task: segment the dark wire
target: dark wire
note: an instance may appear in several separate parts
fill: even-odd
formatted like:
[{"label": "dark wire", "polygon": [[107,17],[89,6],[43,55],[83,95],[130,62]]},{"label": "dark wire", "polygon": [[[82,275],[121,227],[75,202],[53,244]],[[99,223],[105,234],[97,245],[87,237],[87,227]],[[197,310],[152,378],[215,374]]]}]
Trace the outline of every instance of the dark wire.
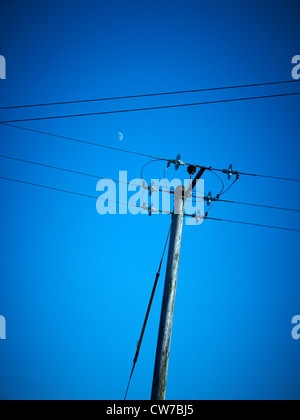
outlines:
[{"label": "dark wire", "polygon": [[295,80],[288,80],[290,81],[271,82],[242,85],[223,87],[219,87],[207,88],[191,90],[175,91],[158,93],[144,94],[124,96],[102,98],[66,101],[35,104],[25,105],[12,106],[0,107],[0,110],[5,110],[23,108],[38,107],[51,106],[64,105],[84,103],[89,103],[107,101],[119,100],[134,99],[152,97],[162,96],[183,94],[196,93],[225,90],[244,88],[266,86],[293,83],[298,82]]},{"label": "dark wire", "polygon": [[145,168],[149,165],[155,162],[162,161],[159,159],[156,159],[152,160],[144,165],[141,170],[141,179],[144,180],[143,173]]},{"label": "dark wire", "polygon": [[[155,159],[148,162],[142,167],[141,172],[141,179],[143,182],[143,183],[145,190],[143,192],[142,197],[143,203],[144,201],[144,194],[146,189],[145,185],[145,181],[143,175],[144,169],[149,165],[155,162],[161,162],[160,160],[156,159]],[[150,205],[151,207],[151,202]]]},{"label": "dark wire", "polygon": [[223,191],[224,191],[225,187],[224,183],[222,179],[217,173],[212,170],[209,171],[209,172],[216,176],[220,181],[222,185],[222,188],[220,194],[219,192],[219,196],[222,195]]},{"label": "dark wire", "polygon": [[[57,170],[80,175],[91,177],[97,179],[108,179],[104,177],[91,174],[77,171],[55,166],[50,165],[28,160],[18,158],[0,154],[0,158],[11,160],[15,161],[43,167]],[[119,183],[123,183],[129,185],[129,183],[118,181],[120,180],[113,180],[114,182]]]},{"label": "dark wire", "polygon": [[240,172],[240,175],[256,177],[258,177],[270,179],[283,180],[287,181],[300,182],[300,179],[289,178],[273,176],[257,174],[247,173]]},{"label": "dark wire", "polygon": [[[300,212],[300,210],[283,207],[267,205],[251,203],[235,201],[231,200],[218,199],[214,199],[213,202],[221,202],[231,204],[241,205],[262,208],[277,210],[287,211],[294,212]],[[196,195],[193,195],[194,198],[202,200],[206,198],[207,198],[207,196],[203,197],[200,197]]]},{"label": "dark wire", "polygon": [[168,187],[166,181],[166,173],[170,166],[170,162],[168,162],[164,170],[163,174],[163,178],[162,178],[165,185],[165,188],[167,188],[167,193],[168,191],[171,195],[172,194],[171,187]]},{"label": "dark wire", "polygon": [[67,190],[47,186],[29,182],[11,178],[0,176],[0,179],[14,182],[23,184],[37,187],[60,192],[66,193],[78,196],[86,197],[87,198],[98,199],[98,197],[80,193],[75,192]]},{"label": "dark wire", "polygon": [[239,179],[239,176],[236,177],[236,178],[228,188],[220,194],[219,193],[219,197],[222,196],[228,192],[235,184]]},{"label": "dark wire", "polygon": [[3,125],[23,130],[53,137],[61,139],[75,142],[89,145],[96,146],[102,148],[121,152],[135,155],[163,161],[169,161],[168,159],[160,158],[146,154],[141,153],[119,148],[108,146],[93,142],[78,139],[66,136],[56,134],[42,131],[24,127],[22,127],[6,123],[3,123]]},{"label": "dark wire", "polygon": [[88,113],[72,114],[56,116],[52,116],[31,118],[11,120],[4,121],[0,121],[0,124],[4,124],[22,122],[38,121],[47,120],[51,120],[69,118],[75,118],[93,116],[107,115],[128,113],[159,110],[180,108],[197,106],[214,104],[229,103],[244,101],[247,101],[263,99],[267,99],[300,95],[300,92],[296,92],[290,93],[268,95],[252,97],[239,98],[231,99],[200,102],[192,103],[171,105],[161,106],[142,108],[124,109],[120,110],[107,111]]},{"label": "dark wire", "polygon": [[288,208],[274,206],[257,204],[253,203],[240,202],[236,201],[226,200],[220,199],[219,202],[223,202],[225,203],[241,205],[257,207],[262,208],[272,209],[277,210],[287,211],[296,212],[300,212],[300,210]]},{"label": "dark wire", "polygon": [[[66,190],[47,186],[29,182],[10,178],[6,177],[0,176],[0,179],[10,181],[27,185],[34,186],[51,190],[70,194],[74,195],[79,196],[95,199],[102,198],[98,197]],[[209,220],[223,221],[226,222],[235,223],[253,226],[263,227],[275,229],[285,230],[289,231],[300,232],[300,230],[286,228],[273,226],[264,225],[252,223],[229,220],[212,218],[206,218]],[[121,202],[103,199],[104,201],[113,202],[117,204],[127,205],[133,207],[144,209],[143,207],[130,204],[123,203]],[[173,214],[170,212],[159,210],[160,213]],[[194,217],[194,215],[185,215],[189,217]],[[145,210],[150,210],[149,208]]]},{"label": "dark wire", "polygon": [[[61,139],[75,142],[94,146],[102,148],[121,152],[130,154],[159,160],[168,162],[172,161],[170,159],[162,158],[154,156],[147,154],[136,152],[124,149],[117,148],[96,143],[56,134],[38,130],[6,123],[2,124],[9,127],[15,128],[26,131],[35,133],[49,136]],[[280,177],[265,175],[253,174],[249,173],[239,172],[240,175],[266,178],[280,180],[289,181],[300,182],[300,179],[296,179],[290,178]],[[206,170],[220,172],[224,172],[224,170],[215,168],[198,165],[193,165],[199,168],[205,168]],[[190,165],[188,162],[186,165]]]},{"label": "dark wire", "polygon": [[205,217],[208,217],[208,213],[209,214],[213,207],[213,203],[212,201],[205,215]]},{"label": "dark wire", "polygon": [[261,227],[265,228],[281,230],[288,231],[296,232],[300,232],[300,230],[289,228],[274,226],[260,224],[238,221],[223,219],[207,217],[204,219],[210,220],[238,224],[246,225],[256,227]]},{"label": "dark wire", "polygon": [[146,314],[143,325],[141,334],[138,343],[136,352],[133,363],[133,367],[130,376],[127,388],[125,395],[124,400],[126,400],[130,385],[131,381],[139,355],[143,339],[147,324],[152,305],[156,290],[161,271],[163,261],[166,250],[170,235],[171,231],[171,225],[169,230],[164,248],[158,271],[155,279],[154,284],[151,295]]},{"label": "dark wire", "polygon": [[[109,178],[105,177],[104,177],[96,175],[64,168],[50,165],[28,160],[18,158],[0,154],[0,158],[2,158],[15,161],[24,163],[43,167],[52,169],[66,172],[83,176],[91,177],[92,178],[105,180]],[[139,187],[143,187],[142,185],[134,184],[118,180],[113,179],[109,179],[116,183],[134,186]],[[167,189],[166,191],[162,191],[164,192],[168,192]]]},{"label": "dark wire", "polygon": [[[300,182],[300,179],[290,178],[274,176],[257,174],[252,173],[248,173],[242,172],[237,171],[239,175],[255,177],[259,177],[263,178],[279,180],[287,181]],[[213,171],[222,172],[224,173],[224,170],[216,168],[205,168],[208,169],[212,169]]]},{"label": "dark wire", "polygon": [[[0,179],[8,181],[10,181],[18,183],[37,187],[42,188],[49,190],[70,194],[83,197],[95,199],[101,199],[101,200],[117,204],[143,209],[148,211],[150,210],[149,208],[145,208],[141,206],[137,206],[133,204],[125,203],[108,199],[103,198],[75,192],[63,189],[60,189],[55,187],[51,187],[26,181],[11,178],[0,176]],[[158,210],[158,212],[169,215],[173,213],[170,212],[161,210]]]}]

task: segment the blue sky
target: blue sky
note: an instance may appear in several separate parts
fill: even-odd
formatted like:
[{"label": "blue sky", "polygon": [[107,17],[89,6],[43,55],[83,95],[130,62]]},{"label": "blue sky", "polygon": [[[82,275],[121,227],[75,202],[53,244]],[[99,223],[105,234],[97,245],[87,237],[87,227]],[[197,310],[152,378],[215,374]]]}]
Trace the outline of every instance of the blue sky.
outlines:
[{"label": "blue sky", "polygon": [[[170,216],[100,216],[96,211],[96,201],[0,180],[1,208],[1,255],[0,312],[7,320],[7,340],[0,342],[1,373],[0,399],[123,399],[146,308],[170,223]],[[0,52],[7,60],[7,80],[0,80],[0,106],[69,100],[291,80],[292,57],[299,53],[299,2],[295,1],[156,1],[55,1],[5,2],[1,5],[0,28]],[[199,227],[184,227],[167,392],[168,399],[299,399],[300,377],[299,342],[291,339],[291,319],[300,313],[298,265],[299,234],[207,221]],[[26,127],[172,159],[180,152],[185,161],[221,168],[233,163],[236,170],[299,178],[299,97],[286,98],[127,114],[21,123]],[[137,178],[146,159],[1,126],[0,153],[116,179],[120,170],[127,170],[129,178]],[[174,98],[158,98],[43,108],[1,111],[0,120],[204,101],[300,91],[295,84],[224,92],[182,95]],[[225,199],[299,208],[299,184],[243,177]],[[1,159],[0,175],[96,196],[96,180]],[[150,398],[165,264],[129,396],[132,400]],[[300,228],[298,214],[217,203],[210,214],[216,217]],[[146,179],[161,178],[165,165],[157,162],[145,170]],[[206,191],[220,192],[217,178],[207,173],[205,177]],[[120,144],[118,132],[124,133],[124,140]],[[181,168],[180,177],[185,178],[186,171]],[[176,176],[171,168],[169,177]]]}]

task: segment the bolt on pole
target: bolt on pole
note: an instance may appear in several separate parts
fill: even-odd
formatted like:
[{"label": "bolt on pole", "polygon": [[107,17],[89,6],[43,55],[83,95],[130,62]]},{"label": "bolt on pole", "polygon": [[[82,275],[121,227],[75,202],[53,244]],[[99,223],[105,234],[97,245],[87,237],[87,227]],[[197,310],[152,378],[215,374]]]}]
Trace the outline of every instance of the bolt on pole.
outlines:
[{"label": "bolt on pole", "polygon": [[165,400],[170,349],[173,320],[177,283],[180,255],[184,213],[185,192],[184,187],[180,186],[175,190],[174,201],[174,211],[171,232],[168,259],[165,282],[158,339],[151,399],[156,401]]}]

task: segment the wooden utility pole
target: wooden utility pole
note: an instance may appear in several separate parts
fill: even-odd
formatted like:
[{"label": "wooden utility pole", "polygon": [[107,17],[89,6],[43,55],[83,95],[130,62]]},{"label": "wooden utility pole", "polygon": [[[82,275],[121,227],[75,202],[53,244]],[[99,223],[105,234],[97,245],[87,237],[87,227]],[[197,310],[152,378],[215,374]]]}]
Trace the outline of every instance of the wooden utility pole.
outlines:
[{"label": "wooden utility pole", "polygon": [[171,340],[175,302],[178,274],[184,215],[184,208],[185,200],[192,191],[204,172],[206,168],[201,168],[187,192],[180,186],[176,189],[174,199],[174,213],[172,223],[168,259],[165,282],[160,322],[156,356],[151,399],[156,401],[165,400],[169,359]]},{"label": "wooden utility pole", "polygon": [[167,267],[162,307],[156,356],[152,393],[151,400],[165,400],[167,378],[169,358],[172,330],[174,310],[177,282],[181,243],[184,215],[184,190],[181,185],[175,190],[174,213],[172,223]]}]

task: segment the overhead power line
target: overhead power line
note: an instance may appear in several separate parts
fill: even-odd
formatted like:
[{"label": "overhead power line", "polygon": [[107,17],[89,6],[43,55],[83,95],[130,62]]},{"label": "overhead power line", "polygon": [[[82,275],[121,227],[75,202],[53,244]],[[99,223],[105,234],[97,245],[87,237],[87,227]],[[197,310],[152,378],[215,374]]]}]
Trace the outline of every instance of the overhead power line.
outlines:
[{"label": "overhead power line", "polygon": [[[159,160],[168,162],[172,160],[147,154],[125,149],[118,148],[97,143],[90,141],[80,139],[61,135],[57,134],[34,129],[20,126],[8,123],[3,123],[2,125],[33,133],[40,134],[60,139],[79,143],[93,146],[105,149],[134,155],[144,157],[155,160]],[[280,180],[287,181],[300,182],[300,179],[289,178],[274,176],[240,172],[237,171],[235,172],[241,175],[255,177],[260,177],[270,179]],[[225,173],[225,169],[218,169],[211,167],[206,167],[202,165],[194,165],[195,167],[200,168],[204,168],[211,172],[220,172]],[[185,163],[185,165],[192,165],[189,163]]]},{"label": "overhead power line", "polygon": [[[54,187],[51,187],[39,184],[21,180],[2,176],[0,176],[0,179],[13,182],[46,189],[49,190],[65,193],[77,196],[94,199],[102,199],[101,197],[94,196],[58,188]],[[205,217],[205,220],[211,220],[225,222],[233,223],[252,226],[268,228],[275,229],[283,230],[287,231],[300,232],[300,230],[288,228],[258,224],[239,221],[230,220],[213,218],[209,217]],[[140,208],[146,210],[151,210],[148,208],[143,208],[143,207],[111,200],[105,199],[103,197],[103,202],[104,201],[112,202],[117,204],[126,205],[133,207]],[[170,212],[159,210],[160,213],[167,214],[173,214]],[[191,217],[195,217],[195,215],[185,215]]]},{"label": "overhead power line", "polygon": [[[31,161],[23,159],[5,155],[0,154],[0,158],[19,162],[28,164],[47,168],[62,171],[69,173],[85,176],[93,178],[100,180],[101,178],[102,180],[109,179],[106,177],[100,176],[93,174],[88,173],[69,169],[51,165],[38,162],[34,161]],[[136,184],[108,178],[113,181],[113,182],[128,185],[139,187],[147,189],[148,188],[141,185]],[[160,191],[165,192],[171,192],[168,190],[164,190],[160,187]]]},{"label": "overhead power line", "polygon": [[3,123],[3,125],[19,129],[26,131],[53,137],[61,139],[79,143],[90,145],[110,150],[121,152],[138,156],[145,157],[156,160],[169,161],[168,159],[161,158],[142,153],[137,152],[125,149],[118,148],[101,144],[89,141],[79,139],[71,137],[61,135],[47,132],[33,129],[25,127],[22,127],[6,123]]},{"label": "overhead power line", "polygon": [[[28,164],[47,168],[61,171],[65,172],[89,177],[94,178],[99,180],[100,179],[104,180],[109,178],[98,175],[88,173],[80,171],[77,171],[69,169],[33,161],[23,159],[5,155],[0,154],[0,158],[19,162]],[[296,212],[300,212],[300,210],[282,207],[250,203],[236,201],[220,199],[219,200],[215,199],[214,202],[221,202],[240,205],[251,206],[261,208],[265,208],[270,209],[287,211]],[[134,184],[114,179],[110,179],[114,182],[143,188],[143,185]],[[160,189],[160,191],[165,192],[170,192],[170,190],[166,190]],[[199,198],[203,199],[204,198],[193,195],[194,198]]]},{"label": "overhead power line", "polygon": [[251,203],[241,202],[228,200],[224,200],[220,199],[219,202],[223,202],[225,203],[241,205],[248,206],[256,207],[261,208],[271,209],[278,210],[294,212],[300,212],[300,210],[296,209],[281,207],[266,205]]},{"label": "overhead power line", "polygon": [[[237,174],[245,176],[256,177],[264,178],[268,179],[279,180],[296,182],[300,182],[300,179],[291,178],[278,176],[265,175],[252,173],[242,172],[238,171],[234,171],[233,174]],[[209,170],[217,172],[227,173],[229,173],[225,171],[227,170],[214,168],[210,167],[207,167],[206,170]]]},{"label": "overhead power line", "polygon": [[[211,200],[210,198],[210,203],[217,203],[221,202],[231,204],[248,206],[253,207],[262,208],[285,211],[296,212],[300,213],[300,209],[295,209],[284,207],[274,206],[261,204],[242,202],[230,200],[226,200],[214,198],[212,198]],[[194,195],[191,197],[198,199],[206,201],[208,201],[208,200],[207,196],[203,197],[200,197],[196,195]],[[192,202],[192,200],[188,200],[186,201]]]},{"label": "overhead power line", "polygon": [[[298,209],[287,208],[287,207],[274,206],[263,204],[252,203],[229,200],[226,200],[212,197],[210,198],[207,196],[203,197],[199,197],[199,196],[193,194],[192,197],[198,199],[206,201],[208,201],[211,203],[216,203],[221,202],[231,204],[241,205],[268,209],[279,210],[285,211],[296,212],[300,213],[300,210]],[[193,200],[189,200],[190,202]]]},{"label": "overhead power line", "polygon": [[240,175],[256,177],[271,179],[281,180],[297,182],[300,182],[300,180],[299,179],[289,178],[283,177],[273,176],[258,174],[246,173],[240,172]]},{"label": "overhead power line", "polygon": [[51,116],[30,118],[0,121],[0,125],[1,124],[36,121],[49,120],[84,117],[93,116],[107,115],[129,113],[147,111],[161,110],[168,109],[172,109],[205,105],[227,103],[232,103],[236,102],[247,101],[285,97],[289,97],[297,95],[300,95],[300,92],[292,92],[294,93],[289,93],[268,95],[251,97],[245,97],[241,98],[229,99],[210,101],[191,103],[171,105],[160,106],[140,108],[126,109],[107,111],[89,113],[69,114],[67,115]]},{"label": "overhead power line", "polygon": [[254,223],[239,221],[223,219],[209,217],[205,217],[205,220],[210,220],[224,222],[238,224],[251,226],[255,227],[259,227],[273,229],[288,231],[296,232],[300,232],[300,230],[296,229],[282,227],[267,225]]},{"label": "overhead power line", "polygon": [[[43,167],[57,170],[75,174],[82,175],[90,177],[97,179],[106,179],[106,178],[99,176],[87,173],[77,171],[64,168],[41,163],[33,161],[31,161],[19,158],[9,156],[0,154],[0,158],[6,159],[10,160],[24,163]],[[112,181],[116,182],[120,181],[114,180]],[[128,184],[130,183],[125,183]]]},{"label": "overhead power line", "polygon": [[[77,196],[94,199],[95,200],[101,199],[101,200],[117,204],[143,209],[147,211],[148,211],[152,210],[150,208],[146,208],[127,203],[125,203],[118,201],[112,200],[85,194],[58,188],[54,187],[47,186],[40,184],[30,182],[12,178],[1,176],[0,175],[0,179],[13,182],[36,187],[43,188],[49,190],[65,193]],[[161,210],[156,210],[160,213],[167,214],[169,215],[173,213],[170,212]]]},{"label": "overhead power line", "polygon": [[98,199],[98,197],[81,193],[79,193],[67,190],[61,189],[54,187],[47,186],[39,184],[12,178],[0,176],[0,179],[4,180],[18,183],[41,188],[46,188],[44,189],[56,191],[69,194],[83,197],[88,198],[94,199]]},{"label": "overhead power line", "polygon": [[200,89],[188,90],[174,91],[155,93],[140,94],[136,95],[121,96],[101,98],[90,99],[76,100],[53,102],[34,104],[30,104],[0,107],[0,110],[19,109],[26,108],[39,107],[50,106],[67,105],[85,103],[89,103],[109,101],[120,100],[134,99],[155,97],[164,96],[169,96],[183,94],[201,93],[206,92],[237,89],[256,87],[296,83],[299,81],[293,80],[288,81],[270,82],[240,85],[220,87],[204,88]]}]

